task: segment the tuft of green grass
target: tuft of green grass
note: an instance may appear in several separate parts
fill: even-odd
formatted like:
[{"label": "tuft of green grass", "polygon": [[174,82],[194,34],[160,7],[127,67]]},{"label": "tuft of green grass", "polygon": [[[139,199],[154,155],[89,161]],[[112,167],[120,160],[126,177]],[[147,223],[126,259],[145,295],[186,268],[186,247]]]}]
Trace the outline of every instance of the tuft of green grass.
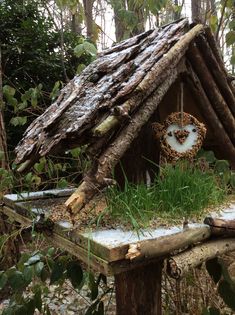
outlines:
[{"label": "tuft of green grass", "polygon": [[118,187],[111,187],[106,192],[107,211],[111,217],[125,224],[129,224],[135,229],[139,229],[147,226],[152,219],[159,218],[177,219],[191,216],[196,217],[200,216],[205,208],[216,205],[221,204],[225,198],[226,190],[221,184],[217,176],[211,171],[204,172],[186,163],[178,163],[176,166],[168,165],[161,169],[160,176],[156,177],[155,181],[149,188],[144,184],[135,185],[126,181],[123,191]]},{"label": "tuft of green grass", "polygon": [[158,205],[158,212],[165,212],[177,217],[195,215],[199,214],[207,207],[220,204],[224,200],[226,193],[226,188],[223,187],[218,177],[211,171],[204,172],[201,170],[184,163],[180,163],[175,166],[167,165],[162,171],[161,177],[157,178],[153,187],[155,191],[155,195]]}]

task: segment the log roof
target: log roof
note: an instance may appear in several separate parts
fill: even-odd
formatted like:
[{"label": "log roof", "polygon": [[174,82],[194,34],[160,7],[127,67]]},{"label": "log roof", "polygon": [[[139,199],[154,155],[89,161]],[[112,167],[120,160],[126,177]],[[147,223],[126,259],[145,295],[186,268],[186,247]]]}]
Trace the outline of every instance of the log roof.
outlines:
[{"label": "log roof", "polygon": [[227,74],[214,38],[209,28],[202,25],[190,25],[187,19],[182,19],[158,29],[148,31],[120,43],[100,53],[98,58],[85,69],[81,74],[70,81],[62,90],[58,98],[41,116],[34,120],[25,132],[23,137],[16,149],[16,163],[26,162],[22,168],[28,167],[41,157],[52,152],[64,151],[75,146],[86,144],[89,151],[94,158],[96,162],[93,166],[93,183],[103,184],[110,175],[112,168],[123,155],[139,132],[142,127],[150,118],[166,93],[179,77],[184,79],[198,100],[198,104],[219,143],[223,146],[224,157],[235,167],[235,97],[234,88]]}]

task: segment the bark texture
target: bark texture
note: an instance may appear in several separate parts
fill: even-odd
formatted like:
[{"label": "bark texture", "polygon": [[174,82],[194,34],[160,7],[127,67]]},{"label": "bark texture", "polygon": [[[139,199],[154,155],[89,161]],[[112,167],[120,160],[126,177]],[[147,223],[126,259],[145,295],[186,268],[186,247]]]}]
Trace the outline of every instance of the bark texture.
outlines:
[{"label": "bark texture", "polygon": [[45,112],[45,113],[34,121],[25,132],[24,137],[16,149],[17,155],[16,161],[19,163],[29,160],[33,163],[41,156],[48,154],[50,152],[65,150],[88,142],[91,144],[97,141],[96,137],[90,137],[90,130],[101,123],[118,106],[122,106],[126,101],[135,97],[137,92],[141,102],[142,102],[151,94],[145,95],[146,89],[141,92],[137,87],[140,86],[142,81],[152,84],[154,78],[150,81],[145,74],[153,75],[152,70],[168,52],[171,47],[183,37],[187,35],[188,23],[185,19],[164,27],[160,30],[148,31],[121,43],[102,53],[100,57],[85,69],[81,75],[73,79],[62,91],[56,102],[51,105]]},{"label": "bark texture", "polygon": [[209,217],[205,218],[204,222],[210,226],[212,235],[217,236],[235,236],[235,220],[228,220],[217,218],[216,218]]},{"label": "bark texture", "polygon": [[182,249],[191,245],[209,238],[210,234],[210,230],[208,226],[205,225],[200,228],[189,228],[180,233],[173,234],[169,236],[157,238],[155,239],[143,241],[139,243],[134,243],[129,245],[129,249],[126,255],[126,259],[135,260],[135,259],[146,258],[151,259],[149,258],[161,257],[170,253],[175,250]]},{"label": "bark texture", "polygon": [[171,257],[167,260],[167,270],[169,275],[175,279],[179,279],[186,275],[189,271],[207,261],[214,258],[235,250],[235,242],[233,237],[229,239],[223,239],[206,242],[202,244],[196,246],[175,256]]},{"label": "bark texture", "polygon": [[192,21],[196,23],[200,23],[202,22],[201,9],[201,0],[191,0],[191,7],[192,17]]},{"label": "bark texture", "polygon": [[161,281],[162,265],[160,261],[156,263],[152,263],[147,266],[137,268],[131,271],[119,274],[115,276],[116,301],[117,309],[117,315],[142,315],[146,314],[151,315],[162,315],[161,306]]},{"label": "bark texture", "polygon": [[209,100],[203,87],[199,79],[193,69],[188,64],[188,69],[189,75],[186,79],[187,84],[188,84],[190,89],[198,101],[198,105],[200,109],[202,114],[205,118],[209,127],[210,127],[217,141],[218,146],[220,147],[223,152],[223,156],[230,161],[232,167],[235,168],[235,163],[234,159],[235,155],[235,148],[230,138],[224,128],[214,109],[212,104]]}]

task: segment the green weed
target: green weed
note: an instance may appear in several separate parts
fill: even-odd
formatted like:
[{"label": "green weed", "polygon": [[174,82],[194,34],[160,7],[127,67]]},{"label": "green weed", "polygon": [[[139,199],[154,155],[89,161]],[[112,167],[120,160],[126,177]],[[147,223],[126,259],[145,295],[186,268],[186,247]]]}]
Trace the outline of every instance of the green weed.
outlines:
[{"label": "green weed", "polygon": [[107,210],[110,216],[125,224],[126,223],[130,224],[134,229],[138,229],[142,227],[146,227],[151,220],[157,218],[179,219],[184,217],[199,216],[203,211],[207,207],[220,204],[224,200],[226,193],[226,188],[221,186],[219,178],[211,171],[204,172],[186,163],[180,163],[174,166],[168,165],[161,170],[160,176],[156,177],[155,181],[149,188],[144,184],[137,185],[130,183],[126,180],[125,186],[123,190],[118,187],[109,188],[106,192]]}]

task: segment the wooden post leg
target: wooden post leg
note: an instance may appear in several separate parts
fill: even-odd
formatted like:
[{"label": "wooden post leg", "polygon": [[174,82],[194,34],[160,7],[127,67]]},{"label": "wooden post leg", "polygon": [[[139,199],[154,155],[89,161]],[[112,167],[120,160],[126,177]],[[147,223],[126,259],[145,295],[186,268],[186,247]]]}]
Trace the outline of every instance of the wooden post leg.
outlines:
[{"label": "wooden post leg", "polygon": [[117,315],[161,315],[161,286],[162,264],[161,262],[155,262],[117,275],[115,276],[116,298],[117,311]]}]

